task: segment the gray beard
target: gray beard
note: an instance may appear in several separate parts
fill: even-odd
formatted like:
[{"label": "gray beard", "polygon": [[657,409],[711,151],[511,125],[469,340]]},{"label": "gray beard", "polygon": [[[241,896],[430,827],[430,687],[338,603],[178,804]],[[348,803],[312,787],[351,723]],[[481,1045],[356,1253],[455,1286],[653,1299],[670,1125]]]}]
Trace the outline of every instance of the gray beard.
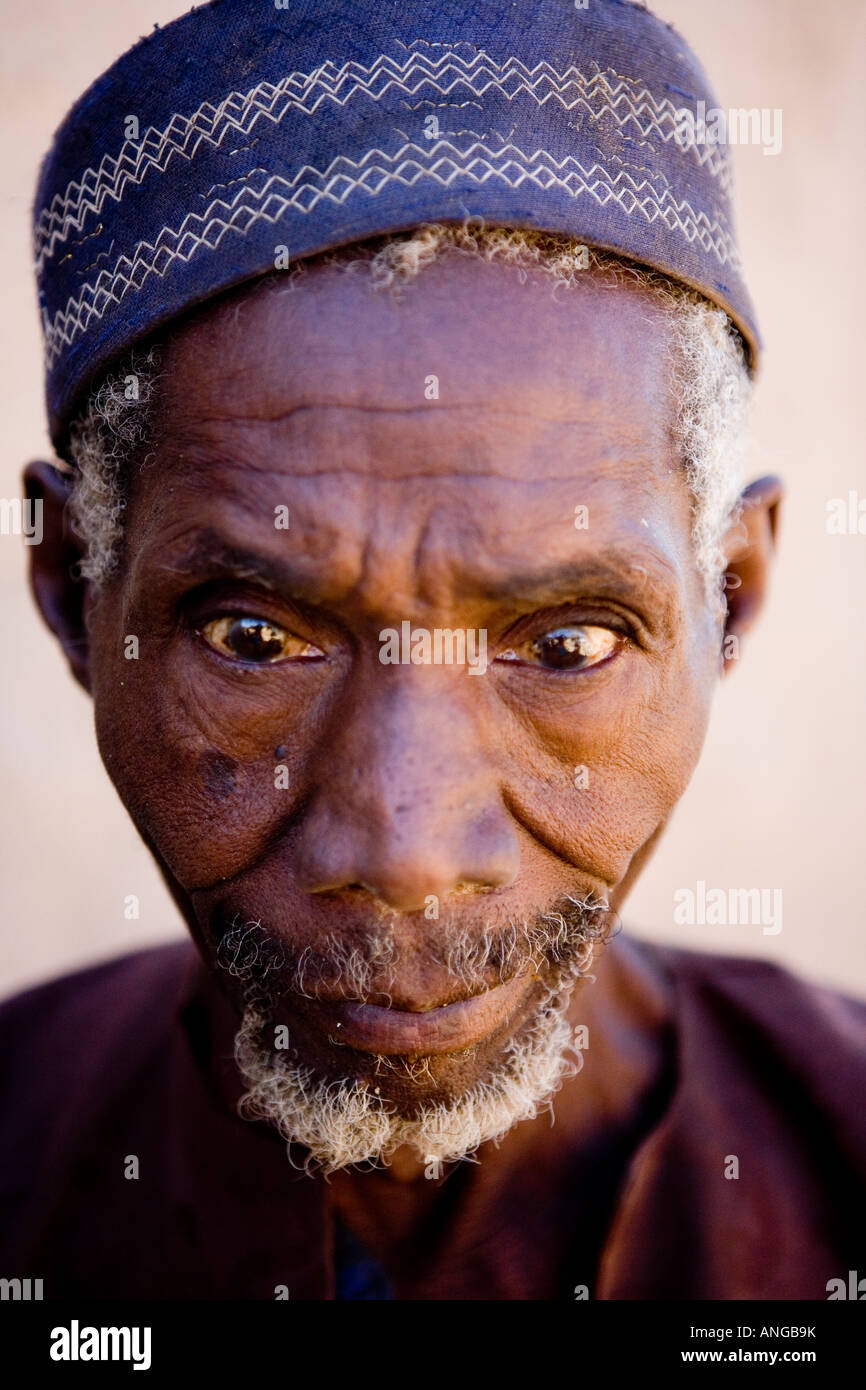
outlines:
[{"label": "gray beard", "polygon": [[[294,952],[263,929],[261,922],[234,923],[220,941],[217,962],[244,985],[245,1009],[235,1040],[235,1060],[248,1088],[240,1102],[241,1115],[271,1123],[288,1143],[307,1150],[306,1166],[317,1165],[326,1173],[361,1164],[381,1164],[398,1146],[408,1146],[426,1164],[426,1176],[439,1177],[444,1164],[471,1157],[482,1144],[498,1140],[518,1122],[535,1117],[552,1099],[564,1080],[578,1072],[583,1061],[565,1016],[572,988],[589,971],[596,951],[611,935],[607,903],[567,897],[552,912],[471,938],[465,929],[443,935],[430,954],[469,990],[488,986],[492,971],[504,982],[526,967],[545,968],[546,989],[536,1008],[485,1076],[454,1099],[423,1103],[411,1116],[400,1112],[372,1083],[352,1077],[326,1080],[293,1058],[291,1047],[275,1049],[274,1002],[288,987],[309,997],[316,986],[340,987],[347,997],[363,1000],[374,992],[379,999],[394,963],[394,946],[386,926],[348,944],[330,937],[319,951]],[[413,1080],[432,1079],[427,1058],[377,1057],[377,1070],[396,1071]]]}]

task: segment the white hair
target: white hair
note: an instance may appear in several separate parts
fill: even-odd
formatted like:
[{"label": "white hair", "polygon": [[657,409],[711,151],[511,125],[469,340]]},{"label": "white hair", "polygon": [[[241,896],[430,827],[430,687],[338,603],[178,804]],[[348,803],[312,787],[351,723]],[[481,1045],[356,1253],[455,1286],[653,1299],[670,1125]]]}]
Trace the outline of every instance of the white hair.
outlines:
[{"label": "white hair", "polygon": [[[572,287],[581,275],[592,274],[609,285],[625,284],[642,287],[664,311],[671,330],[671,383],[676,405],[675,442],[691,493],[695,558],[709,597],[717,591],[726,564],[721,544],[726,528],[736,519],[743,482],[743,457],[751,384],[741,338],[725,312],[704,297],[661,274],[590,247],[567,235],[466,222],[462,224],[427,224],[407,232],[328,252],[292,266],[292,279],[303,276],[315,261],[338,265],[349,271],[366,270],[375,287],[396,286],[413,278],[447,250],[486,260],[503,260],[515,266],[524,280],[529,270],[539,270],[554,278],[554,290]],[[142,458],[151,437],[151,409],[158,381],[159,347],[147,351],[134,351],[100,383],[71,427],[69,453],[76,472],[70,508],[74,526],[85,547],[80,573],[98,587],[118,564],[129,464]]]},{"label": "white hair", "polygon": [[[268,1044],[269,1020],[248,1006],[235,1038],[235,1061],[247,1085],[240,1111],[249,1120],[262,1120],[275,1127],[287,1143],[307,1149],[310,1161],[327,1174],[353,1165],[385,1163],[395,1148],[406,1145],[426,1164],[440,1165],[472,1157],[483,1143],[499,1141],[515,1124],[532,1118],[550,1103],[564,1080],[578,1072],[582,1058],[578,1052],[572,1060],[572,1032],[560,1002],[550,999],[536,1014],[530,1027],[509,1043],[501,1063],[452,1101],[431,1102],[409,1117],[401,1114],[371,1083],[346,1076],[335,1080],[322,1079],[298,1061],[274,1052]],[[427,1059],[421,1057],[409,1074],[420,1080]]]},{"label": "white hair", "polygon": [[146,351],[133,350],[92,392],[82,413],[70,425],[69,456],[75,470],[69,509],[74,528],[85,549],[79,568],[81,575],[99,587],[117,567],[128,483],[126,475],[131,461],[142,458],[152,430],[151,409],[156,394],[159,349],[155,346]]}]

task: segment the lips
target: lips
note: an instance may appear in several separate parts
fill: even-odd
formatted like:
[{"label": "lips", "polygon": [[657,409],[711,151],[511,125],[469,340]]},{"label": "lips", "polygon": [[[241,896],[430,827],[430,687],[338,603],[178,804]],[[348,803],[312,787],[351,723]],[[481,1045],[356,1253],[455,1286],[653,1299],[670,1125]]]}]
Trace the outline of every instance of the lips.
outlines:
[{"label": "lips", "polygon": [[318,999],[309,1010],[336,1040],[360,1051],[384,1055],[433,1056],[461,1050],[485,1039],[506,1023],[528,992],[533,978],[524,973],[501,985],[473,997],[423,1012],[413,1012],[350,1001],[326,1002]]}]

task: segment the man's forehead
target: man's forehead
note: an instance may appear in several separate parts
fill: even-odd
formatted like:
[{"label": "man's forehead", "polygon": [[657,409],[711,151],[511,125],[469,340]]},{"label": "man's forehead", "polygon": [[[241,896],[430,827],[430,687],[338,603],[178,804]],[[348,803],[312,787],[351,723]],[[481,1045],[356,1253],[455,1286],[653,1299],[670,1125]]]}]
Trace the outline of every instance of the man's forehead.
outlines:
[{"label": "man's forehead", "polygon": [[[320,429],[337,439],[345,432],[364,434],[363,414],[376,413],[375,427],[395,436],[402,433],[460,430],[471,453],[478,430],[516,431],[516,437],[555,432],[556,425],[602,433],[630,434],[630,448],[641,449],[648,431],[658,445],[671,420],[669,322],[657,303],[641,289],[607,284],[590,274],[559,295],[545,274],[446,255],[398,294],[372,289],[366,279],[323,265],[289,293],[274,279],[234,295],[230,303],[198,315],[171,336],[162,377],[168,431],[204,448],[243,426],[266,427],[269,440],[282,431],[297,444]],[[642,400],[641,411],[623,411],[625,401]]]},{"label": "man's forehead", "polygon": [[[399,301],[326,267],[309,294],[262,286],[200,316],[175,338],[165,364],[166,404],[162,443],[142,482],[157,504],[144,510],[146,546],[159,563],[215,575],[235,571],[326,603],[381,575],[454,595],[543,595],[552,602],[559,590],[536,556],[566,567],[562,590],[608,555],[608,570],[629,576],[634,549],[656,550],[643,567],[669,577],[690,519],[687,487],[673,449],[667,326],[645,294],[620,287],[581,286],[571,298],[552,297],[549,285],[520,279],[514,270],[457,261],[427,269]],[[288,508],[290,527],[275,534],[273,519],[277,508]],[[170,510],[158,499],[169,488]]]}]

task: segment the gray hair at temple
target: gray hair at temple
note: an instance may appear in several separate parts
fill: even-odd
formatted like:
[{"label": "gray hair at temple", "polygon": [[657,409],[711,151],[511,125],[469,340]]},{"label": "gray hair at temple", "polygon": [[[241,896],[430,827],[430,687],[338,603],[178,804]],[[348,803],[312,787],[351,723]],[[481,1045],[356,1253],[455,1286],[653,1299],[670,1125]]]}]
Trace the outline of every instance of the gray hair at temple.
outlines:
[{"label": "gray hair at temple", "polygon": [[[288,274],[291,283],[304,276],[310,263],[327,262],[351,271],[366,270],[374,286],[397,285],[411,279],[447,249],[487,260],[506,260],[524,276],[531,269],[547,272],[554,280],[553,292],[571,287],[579,275],[593,274],[612,286],[625,283],[642,286],[665,311],[670,326],[673,357],[671,381],[676,403],[675,441],[691,492],[695,559],[709,598],[718,591],[725,565],[721,544],[726,528],[736,519],[743,482],[743,458],[751,384],[742,339],[726,313],[700,294],[655,271],[582,245],[574,236],[485,225],[429,223],[410,231],[326,252],[295,264]],[[70,430],[69,457],[76,471],[69,511],[85,552],[79,572],[99,588],[119,564],[123,533],[123,519],[131,467],[144,461],[153,438],[153,418],[159,378],[160,349],[156,344],[144,350],[134,348],[93,390]]]}]

